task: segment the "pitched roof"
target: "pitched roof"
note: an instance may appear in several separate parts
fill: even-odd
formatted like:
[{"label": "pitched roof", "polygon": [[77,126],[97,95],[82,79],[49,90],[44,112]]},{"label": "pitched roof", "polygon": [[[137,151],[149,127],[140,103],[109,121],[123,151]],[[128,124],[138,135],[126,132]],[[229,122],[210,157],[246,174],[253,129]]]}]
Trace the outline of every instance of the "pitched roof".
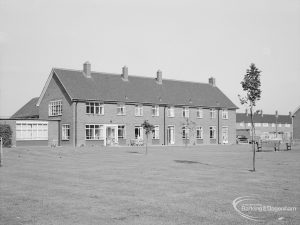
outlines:
[{"label": "pitched roof", "polygon": [[39,117],[39,113],[38,108],[36,105],[39,98],[40,97],[37,97],[33,98],[22,107],[14,114],[11,117],[11,119],[24,118],[37,118]]},{"label": "pitched roof", "polygon": [[[207,83],[200,83],[165,79],[163,79],[162,84],[158,84],[154,78],[134,76],[128,75],[128,81],[121,80],[121,74],[114,74],[95,72],[91,72],[91,78],[86,78],[82,71],[77,70],[58,69],[56,68],[52,70],[52,74],[55,74],[72,100],[93,100],[119,102],[134,103],[141,103],[175,105],[197,106],[210,107],[219,107],[231,109],[235,109],[238,107],[217,87],[215,87]],[[40,98],[44,97],[42,93]]]},{"label": "pitched roof", "polygon": [[[255,123],[276,123],[276,116],[272,114],[262,114],[264,115],[259,114],[255,114],[253,117],[254,124]],[[244,113],[237,113],[236,116],[236,122],[239,123],[243,122],[245,123],[249,123],[251,122],[251,118],[249,113],[248,116]],[[292,118],[288,115],[278,115],[277,123],[286,124],[292,124]]]}]

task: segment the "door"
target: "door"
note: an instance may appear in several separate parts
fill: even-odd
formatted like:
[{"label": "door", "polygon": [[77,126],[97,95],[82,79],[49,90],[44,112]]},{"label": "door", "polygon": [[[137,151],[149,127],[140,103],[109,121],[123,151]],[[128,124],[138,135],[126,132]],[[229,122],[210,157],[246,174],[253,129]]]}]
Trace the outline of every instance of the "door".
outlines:
[{"label": "door", "polygon": [[108,145],[109,146],[117,143],[117,132],[116,132],[117,130],[115,126],[107,126],[106,131],[106,145]]},{"label": "door", "polygon": [[168,126],[167,133],[167,138],[168,144],[175,144],[175,130],[174,126]]},{"label": "door", "polygon": [[228,127],[222,127],[222,142],[223,144],[227,144],[228,142]]}]

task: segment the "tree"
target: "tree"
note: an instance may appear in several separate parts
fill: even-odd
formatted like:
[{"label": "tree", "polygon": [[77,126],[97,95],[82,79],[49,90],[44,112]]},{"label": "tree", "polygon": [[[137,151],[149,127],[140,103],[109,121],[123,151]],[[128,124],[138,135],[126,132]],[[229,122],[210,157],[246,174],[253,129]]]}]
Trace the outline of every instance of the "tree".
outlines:
[{"label": "tree", "polygon": [[181,133],[182,135],[185,134],[184,137],[185,143],[185,147],[187,147],[188,143],[188,139],[191,137],[193,137],[196,124],[196,123],[192,121],[187,117],[185,118],[185,122],[181,123],[182,127],[182,131]]},{"label": "tree", "polygon": [[146,155],[148,151],[148,142],[149,134],[152,134],[153,133],[155,129],[154,125],[151,124],[147,121],[149,120],[145,120],[141,125],[145,131],[146,136],[147,140],[146,145]]},{"label": "tree", "polygon": [[253,111],[257,101],[260,100],[262,91],[261,90],[261,85],[260,76],[261,71],[256,67],[254,63],[252,63],[244,76],[244,78],[241,82],[242,87],[244,92],[246,92],[246,96],[244,96],[238,95],[241,103],[242,105],[246,105],[246,107],[250,109],[251,126],[252,138],[253,159],[253,171],[255,171],[255,145],[254,140],[255,130],[253,120]]}]

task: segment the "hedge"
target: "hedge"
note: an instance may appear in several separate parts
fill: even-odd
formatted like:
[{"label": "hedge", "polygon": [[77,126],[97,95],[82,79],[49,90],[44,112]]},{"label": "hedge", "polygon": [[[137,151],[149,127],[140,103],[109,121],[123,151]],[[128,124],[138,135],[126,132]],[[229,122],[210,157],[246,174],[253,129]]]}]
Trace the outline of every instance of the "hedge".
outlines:
[{"label": "hedge", "polygon": [[2,137],[3,146],[6,147],[11,147],[12,143],[12,131],[9,125],[7,124],[0,124],[0,137]]}]

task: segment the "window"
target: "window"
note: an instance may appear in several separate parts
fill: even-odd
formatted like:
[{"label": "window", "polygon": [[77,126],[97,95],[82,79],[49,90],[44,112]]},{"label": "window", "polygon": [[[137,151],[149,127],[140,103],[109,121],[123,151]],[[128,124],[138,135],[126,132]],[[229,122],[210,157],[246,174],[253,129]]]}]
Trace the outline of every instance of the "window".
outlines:
[{"label": "window", "polygon": [[68,124],[63,124],[62,127],[62,140],[69,140],[70,138],[70,125]]},{"label": "window", "polygon": [[285,124],[285,127],[290,127],[290,124]]},{"label": "window", "polygon": [[185,126],[183,127],[182,128],[182,139],[189,139],[189,128]]},{"label": "window", "polygon": [[184,107],[182,110],[182,115],[184,118],[188,118],[189,116],[189,108],[188,107]]},{"label": "window", "polygon": [[49,107],[48,110],[48,115],[51,116],[57,116],[62,115],[62,100],[57,100],[53,101],[50,101],[48,107]]},{"label": "window", "polygon": [[199,139],[203,139],[203,128],[201,127],[197,127],[196,132],[196,138]]},{"label": "window", "polygon": [[210,109],[210,118],[213,119],[216,117],[216,110],[214,109]]},{"label": "window", "polygon": [[278,123],[278,127],[281,127],[283,125],[279,124]]},{"label": "window", "polygon": [[143,139],[143,127],[139,126],[135,126],[135,139]]},{"label": "window", "polygon": [[175,108],[171,106],[167,108],[167,113],[168,117],[175,117]]},{"label": "window", "polygon": [[210,139],[216,139],[216,127],[215,126],[211,126],[210,129]]},{"label": "window", "polygon": [[222,110],[222,119],[228,119],[228,110]]},{"label": "window", "polygon": [[255,123],[255,127],[261,127],[261,123]]},{"label": "window", "polygon": [[251,123],[247,123],[247,126],[250,127],[251,127]]},{"label": "window", "polygon": [[118,125],[118,138],[123,139],[125,139],[125,125]]},{"label": "window", "polygon": [[103,140],[104,138],[104,130],[103,125],[97,124],[88,124],[85,129],[86,131],[86,140]]},{"label": "window", "polygon": [[135,116],[143,116],[143,106],[141,105],[136,105],[135,108]]},{"label": "window", "polygon": [[104,105],[98,102],[87,102],[86,105],[86,114],[102,115],[104,115]]},{"label": "window", "polygon": [[272,123],[272,127],[275,127],[275,123]]},{"label": "window", "polygon": [[263,127],[268,127],[268,123],[263,123]]},{"label": "window", "polygon": [[200,108],[198,108],[197,111],[197,118],[203,118],[203,110]]},{"label": "window", "polygon": [[117,115],[126,115],[126,111],[125,104],[118,104],[117,107]]},{"label": "window", "polygon": [[16,140],[48,140],[48,122],[32,121],[17,121],[16,124]]},{"label": "window", "polygon": [[154,130],[153,135],[153,139],[159,139],[159,126],[157,125],[156,124]]},{"label": "window", "polygon": [[244,122],[242,122],[241,121],[240,126],[244,126]]},{"label": "window", "polygon": [[152,116],[154,116],[158,117],[159,115],[159,106],[157,105],[153,106],[152,107]]}]

